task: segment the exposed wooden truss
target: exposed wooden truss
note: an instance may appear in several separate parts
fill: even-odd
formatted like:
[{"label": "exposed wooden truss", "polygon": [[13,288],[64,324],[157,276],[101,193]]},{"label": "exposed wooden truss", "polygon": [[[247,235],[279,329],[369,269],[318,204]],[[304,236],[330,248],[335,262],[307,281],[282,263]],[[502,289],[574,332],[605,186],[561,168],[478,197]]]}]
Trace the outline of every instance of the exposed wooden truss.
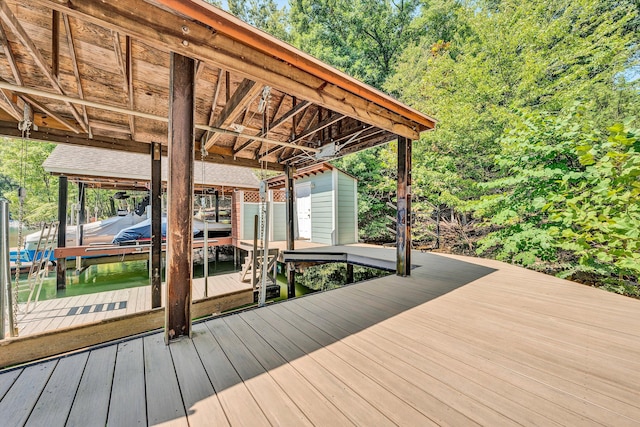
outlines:
[{"label": "exposed wooden truss", "polygon": [[[314,153],[323,145],[356,136],[348,146],[361,149],[389,141],[401,134],[415,140],[420,132],[432,127],[433,122],[399,103],[318,63],[316,72],[304,66],[310,64],[306,55],[299,53],[300,64],[290,59],[293,48],[275,44],[273,52],[257,49],[246,39],[237,38],[237,30],[252,34],[259,46],[265,37],[224,13],[206,5],[190,19],[182,8],[193,0],[181,3],[168,0],[133,0],[110,2],[95,0],[34,0],[27,3],[16,0],[0,0],[0,20],[7,32],[0,30],[1,53],[0,83],[15,82],[15,87],[0,89],[0,112],[7,128],[22,117],[24,103],[31,105],[34,114],[46,127],[38,134],[48,140],[132,149],[137,144],[136,152],[148,152],[148,145],[155,141],[166,145],[169,84],[169,53],[173,52],[196,60],[195,93],[196,148],[205,147],[207,160],[257,165],[261,161],[275,164],[295,159],[303,164],[315,163]],[[257,99],[267,85],[269,89],[269,107],[260,110]],[[362,124],[372,128],[371,132],[362,132]],[[71,97],[52,98],[48,95],[57,94]],[[120,109],[100,109],[97,104]],[[25,89],[37,89],[43,92],[36,94]],[[332,73],[339,79],[329,78]]]}]

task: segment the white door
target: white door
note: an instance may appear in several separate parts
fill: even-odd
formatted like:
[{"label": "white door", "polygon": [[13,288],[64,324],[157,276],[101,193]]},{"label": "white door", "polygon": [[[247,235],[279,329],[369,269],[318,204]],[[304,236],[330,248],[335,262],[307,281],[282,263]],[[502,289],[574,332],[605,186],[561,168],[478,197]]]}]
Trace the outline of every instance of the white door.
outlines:
[{"label": "white door", "polygon": [[296,204],[298,227],[298,239],[311,239],[312,232],[311,223],[311,187],[310,183],[305,183],[296,186]]}]

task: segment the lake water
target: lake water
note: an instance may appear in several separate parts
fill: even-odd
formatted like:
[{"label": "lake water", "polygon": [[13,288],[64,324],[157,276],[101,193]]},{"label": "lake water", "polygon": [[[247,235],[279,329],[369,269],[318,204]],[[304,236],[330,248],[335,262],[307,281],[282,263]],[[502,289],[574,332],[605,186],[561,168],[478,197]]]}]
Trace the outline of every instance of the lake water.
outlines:
[{"label": "lake water", "polygon": [[[72,269],[67,270],[67,289],[57,290],[56,285],[55,271],[49,273],[48,277],[44,279],[39,301],[51,299],[89,294],[93,293],[104,292],[149,285],[147,261],[130,261],[124,262],[91,266],[77,275]],[[209,276],[231,273],[238,270],[232,261],[209,262]],[[11,249],[17,247],[18,233],[18,228],[10,228],[9,237]],[[286,297],[287,289],[286,278],[282,275],[278,275],[278,282],[281,286],[281,299]],[[200,278],[204,276],[204,265],[196,265],[194,269],[194,278]],[[296,283],[296,295],[303,295],[313,291]],[[28,292],[23,292],[19,297],[19,302],[25,302],[28,297]],[[23,237],[35,231],[35,229],[23,230]],[[26,276],[22,276],[20,280],[26,280]]]}]

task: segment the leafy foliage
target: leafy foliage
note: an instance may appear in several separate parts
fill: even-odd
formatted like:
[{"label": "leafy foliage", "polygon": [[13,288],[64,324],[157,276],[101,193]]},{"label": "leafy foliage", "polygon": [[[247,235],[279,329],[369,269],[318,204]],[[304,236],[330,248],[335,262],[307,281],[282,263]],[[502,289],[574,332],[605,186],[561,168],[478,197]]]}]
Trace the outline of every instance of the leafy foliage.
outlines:
[{"label": "leafy foliage", "polygon": [[557,116],[539,113],[523,115],[518,126],[501,138],[501,153],[494,158],[502,177],[480,185],[493,193],[481,198],[474,206],[477,213],[499,229],[482,240],[478,253],[491,253],[499,259],[542,269],[551,268],[564,277],[580,278],[585,273],[610,283],[622,283],[628,280],[636,281],[640,271],[640,166],[640,142],[637,131],[619,123],[610,128],[610,134],[608,138],[581,120],[581,108],[569,114]]},{"label": "leafy foliage", "polygon": [[1,196],[10,201],[10,213],[13,219],[19,219],[19,210],[18,187],[23,186],[26,190],[26,196],[24,202],[24,222],[32,224],[36,224],[42,221],[50,221],[57,218],[57,178],[44,171],[42,164],[56,145],[37,142],[6,138],[1,138],[0,143],[0,175],[3,186]]},{"label": "leafy foliage", "polygon": [[400,53],[420,32],[420,28],[411,25],[418,9],[419,0],[354,0],[349,2],[330,0],[291,0],[292,41],[294,45],[364,81],[380,88],[392,71]]}]

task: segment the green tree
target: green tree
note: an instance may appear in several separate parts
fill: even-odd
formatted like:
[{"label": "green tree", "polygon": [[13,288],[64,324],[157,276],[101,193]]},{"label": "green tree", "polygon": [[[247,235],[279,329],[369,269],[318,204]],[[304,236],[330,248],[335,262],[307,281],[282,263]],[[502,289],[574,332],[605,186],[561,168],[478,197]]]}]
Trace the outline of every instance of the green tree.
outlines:
[{"label": "green tree", "polygon": [[292,42],[301,49],[372,85],[380,88],[393,69],[401,52],[420,32],[420,27],[412,25],[419,5],[419,0],[356,0],[349,2],[330,0],[292,0],[290,12],[292,31]]},{"label": "green tree", "polygon": [[632,1],[615,2],[594,0],[562,1],[551,3],[540,0],[521,2],[511,0],[464,3],[451,0],[427,2],[418,20],[427,28],[423,36],[405,50],[386,86],[388,91],[400,94],[402,100],[439,119],[437,130],[426,134],[414,151],[414,165],[428,165],[423,172],[414,173],[414,180],[420,183],[425,201],[434,205],[445,204],[461,211],[470,210],[469,204],[486,190],[475,184],[502,177],[492,158],[500,151],[499,138],[519,121],[515,110],[558,112],[570,108],[577,99],[586,108],[581,120],[593,121],[601,126],[640,112],[638,82],[627,82],[625,72],[637,64],[639,41],[637,34],[638,8]]},{"label": "green tree", "polygon": [[34,224],[43,221],[49,221],[57,219],[57,178],[44,171],[42,164],[56,145],[19,139],[3,138],[0,141],[0,176],[3,176],[4,187],[2,196],[10,201],[10,212],[13,218],[18,219],[19,200],[17,191],[19,187],[23,187],[27,190],[24,202],[24,222]]},{"label": "green tree", "polygon": [[540,113],[522,115],[520,124],[501,139],[501,152],[495,158],[502,177],[481,185],[493,193],[483,197],[475,206],[476,212],[487,219],[496,230],[482,240],[478,252],[491,254],[498,259],[557,273],[562,276],[622,286],[623,292],[640,295],[637,287],[625,286],[626,281],[636,281],[640,272],[640,179],[640,142],[638,131],[619,124],[612,126],[608,137],[583,121],[581,108],[569,114],[558,116]]},{"label": "green tree", "polygon": [[284,8],[280,10],[274,0],[228,0],[229,12],[246,22],[284,41],[288,41],[289,37],[287,20],[287,16]]}]

